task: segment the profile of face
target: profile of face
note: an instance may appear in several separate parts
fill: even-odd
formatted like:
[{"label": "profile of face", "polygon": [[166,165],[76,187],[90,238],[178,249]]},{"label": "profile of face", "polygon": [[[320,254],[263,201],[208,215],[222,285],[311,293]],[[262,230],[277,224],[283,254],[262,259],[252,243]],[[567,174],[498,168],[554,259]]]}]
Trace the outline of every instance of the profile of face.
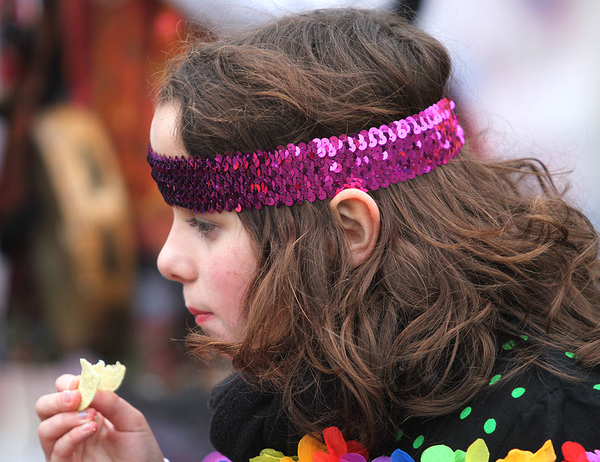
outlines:
[{"label": "profile of face", "polygon": [[[174,216],[171,230],[158,258],[158,269],[165,278],[182,283],[185,303],[195,320],[210,337],[220,341],[236,341],[241,339],[245,330],[245,318],[243,312],[243,305],[249,285],[257,273],[258,267],[257,253],[252,238],[242,224],[236,212],[195,214],[190,210],[173,207]],[[178,105],[174,103],[164,103],[156,109],[150,131],[150,141],[154,151],[165,156],[187,156],[176,128]]]}]

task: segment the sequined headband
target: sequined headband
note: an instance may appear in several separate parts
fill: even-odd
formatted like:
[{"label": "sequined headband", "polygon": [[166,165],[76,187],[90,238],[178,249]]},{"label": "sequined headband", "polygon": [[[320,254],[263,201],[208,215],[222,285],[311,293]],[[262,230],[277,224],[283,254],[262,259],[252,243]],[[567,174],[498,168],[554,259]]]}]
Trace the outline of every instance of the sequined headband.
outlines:
[{"label": "sequined headband", "polygon": [[154,152],[150,145],[147,158],[152,170],[152,175],[167,204],[192,210],[199,213],[228,211],[294,204],[334,197],[341,189],[356,188],[366,191],[381,188],[422,175],[453,158],[464,144],[464,133],[453,110],[455,102],[444,98],[418,114],[389,124],[364,130],[357,134],[318,138],[307,143],[289,144],[273,150],[217,154],[213,157],[164,157]]}]

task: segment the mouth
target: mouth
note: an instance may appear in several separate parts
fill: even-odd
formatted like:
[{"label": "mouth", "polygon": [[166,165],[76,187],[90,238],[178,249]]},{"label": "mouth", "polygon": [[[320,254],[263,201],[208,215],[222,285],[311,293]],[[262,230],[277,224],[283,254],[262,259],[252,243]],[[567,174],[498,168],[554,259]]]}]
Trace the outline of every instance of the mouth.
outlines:
[{"label": "mouth", "polygon": [[203,311],[198,309],[194,307],[187,307],[190,312],[194,317],[196,324],[201,325],[205,323],[213,316],[212,312]]}]

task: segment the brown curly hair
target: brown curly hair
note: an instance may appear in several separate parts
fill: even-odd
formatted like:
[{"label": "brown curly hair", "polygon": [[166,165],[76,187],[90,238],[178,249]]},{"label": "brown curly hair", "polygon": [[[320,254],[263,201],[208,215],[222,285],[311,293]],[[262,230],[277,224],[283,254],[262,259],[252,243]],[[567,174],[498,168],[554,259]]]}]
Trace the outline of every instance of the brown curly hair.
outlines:
[{"label": "brown curly hair", "polygon": [[[261,266],[246,299],[247,333],[236,345],[216,342],[196,331],[187,338],[192,351],[201,355],[216,350],[232,356],[233,365],[281,391],[289,418],[304,432],[320,431],[334,424],[367,445],[390,437],[405,416],[438,416],[460,408],[487,384],[499,353],[506,342],[516,343],[511,353],[513,373],[534,363],[564,375],[545,359],[544,351],[557,348],[574,352],[584,366],[600,364],[600,295],[598,281],[598,235],[586,217],[562,199],[544,165],[533,159],[485,160],[468,153],[468,145],[454,161],[421,177],[371,192],[381,211],[381,230],[376,248],[366,262],[352,269],[345,239],[326,201],[240,212],[239,217],[256,242]],[[451,66],[448,53],[438,41],[392,13],[351,9],[333,9],[288,17],[211,42],[190,43],[186,52],[173,62],[158,90],[157,104],[172,100],[182,103],[179,124],[185,149],[192,155],[211,155],[218,152],[262,149],[360,130],[410,116],[444,97]]]}]

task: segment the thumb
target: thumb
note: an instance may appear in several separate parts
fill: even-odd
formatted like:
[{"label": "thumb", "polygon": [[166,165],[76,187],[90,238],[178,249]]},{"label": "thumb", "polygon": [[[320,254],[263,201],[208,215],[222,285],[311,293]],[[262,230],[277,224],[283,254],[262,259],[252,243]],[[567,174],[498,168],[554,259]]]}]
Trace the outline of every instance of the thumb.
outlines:
[{"label": "thumb", "polygon": [[98,390],[90,406],[99,412],[113,424],[116,430],[123,431],[142,431],[149,430],[149,426],[143,414],[137,409],[113,392],[105,390]]}]

